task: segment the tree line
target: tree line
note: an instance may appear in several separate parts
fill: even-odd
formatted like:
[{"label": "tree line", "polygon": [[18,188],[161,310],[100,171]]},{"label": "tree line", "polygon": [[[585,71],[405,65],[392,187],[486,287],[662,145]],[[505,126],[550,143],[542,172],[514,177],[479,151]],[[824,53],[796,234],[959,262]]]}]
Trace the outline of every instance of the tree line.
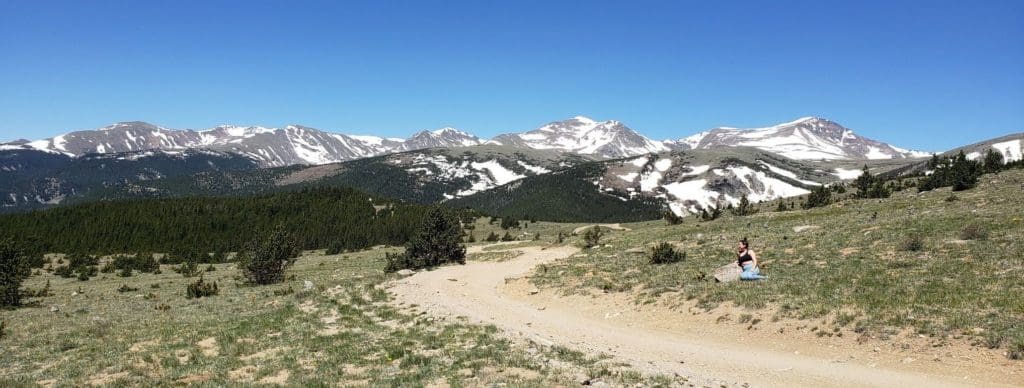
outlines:
[{"label": "tree line", "polygon": [[103,254],[130,252],[211,252],[238,251],[258,233],[268,231],[280,225],[290,231],[299,249],[331,248],[336,251],[360,249],[380,244],[401,245],[408,241],[428,210],[428,206],[377,201],[365,194],[349,188],[316,188],[247,197],[200,197],[112,201],[96,202],[25,213],[0,216],[0,237],[11,238],[28,251]]}]

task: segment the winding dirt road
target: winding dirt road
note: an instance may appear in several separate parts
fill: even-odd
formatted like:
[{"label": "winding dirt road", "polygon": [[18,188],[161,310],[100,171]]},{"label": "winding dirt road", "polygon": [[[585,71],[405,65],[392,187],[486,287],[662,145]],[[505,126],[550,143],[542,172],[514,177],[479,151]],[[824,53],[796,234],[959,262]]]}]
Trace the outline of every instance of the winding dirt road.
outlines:
[{"label": "winding dirt road", "polygon": [[789,339],[782,335],[752,337],[722,332],[722,327],[688,318],[689,314],[665,309],[643,309],[613,297],[566,297],[534,289],[523,279],[535,266],[576,254],[577,247],[514,247],[521,255],[505,262],[470,262],[463,266],[447,266],[398,280],[390,287],[397,303],[416,304],[417,308],[438,316],[464,316],[473,321],[495,325],[509,333],[519,333],[540,343],[556,344],[590,353],[606,353],[647,373],[679,374],[701,384],[710,382],[756,386],[880,386],[919,387],[1016,385],[1024,380],[1020,367],[989,365],[980,360],[936,364],[905,358],[901,355],[887,355],[866,349],[830,349],[826,346]]}]

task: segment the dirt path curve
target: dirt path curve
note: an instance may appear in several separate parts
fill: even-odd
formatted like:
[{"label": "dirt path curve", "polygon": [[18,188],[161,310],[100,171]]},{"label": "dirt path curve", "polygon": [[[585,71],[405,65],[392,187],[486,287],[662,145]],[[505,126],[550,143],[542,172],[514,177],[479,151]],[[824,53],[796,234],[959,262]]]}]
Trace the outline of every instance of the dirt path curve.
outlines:
[{"label": "dirt path curve", "polygon": [[[679,373],[698,383],[710,382],[736,384],[748,383],[752,386],[869,386],[908,387],[977,386],[984,377],[976,375],[967,380],[928,370],[912,370],[914,366],[866,365],[834,357],[782,350],[777,346],[759,343],[746,343],[741,339],[723,340],[722,336],[708,335],[706,326],[699,328],[648,323],[643,319],[628,321],[610,319],[606,312],[603,316],[592,306],[602,304],[601,298],[583,300],[543,294],[533,295],[535,290],[524,291],[525,284],[513,280],[528,273],[537,265],[573,255],[579,249],[572,247],[520,247],[513,249],[523,253],[516,258],[502,262],[471,262],[463,266],[449,266],[417,274],[397,281],[390,287],[397,303],[416,304],[418,308],[435,315],[464,316],[473,321],[492,324],[510,333],[520,333],[541,343],[552,343],[590,353],[606,353],[643,371],[666,374]],[[1005,377],[993,377],[996,383],[1010,381]],[[991,386],[993,381],[981,384]]]}]

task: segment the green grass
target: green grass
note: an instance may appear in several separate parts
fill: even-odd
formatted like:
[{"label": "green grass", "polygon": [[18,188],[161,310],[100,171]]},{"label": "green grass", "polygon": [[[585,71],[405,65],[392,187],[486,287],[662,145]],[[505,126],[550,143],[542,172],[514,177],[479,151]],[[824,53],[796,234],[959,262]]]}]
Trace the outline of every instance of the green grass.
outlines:
[{"label": "green grass", "polygon": [[[384,252],[395,252],[396,247],[329,256],[316,252],[306,253],[288,273],[287,283],[256,288],[237,283],[234,264],[216,264],[214,272],[205,272],[205,280],[218,282],[220,294],[199,299],[186,299],[186,284],[196,279],[183,277],[165,266],[159,275],[137,273],[129,278],[107,273],[88,281],[61,278],[45,272],[30,278],[24,286],[32,290],[50,281],[51,296],[29,299],[30,307],[0,311],[0,319],[7,324],[0,342],[0,386],[30,385],[52,379],[59,385],[81,386],[97,380],[116,386],[169,386],[190,381],[209,386],[259,382],[264,379],[287,374],[286,384],[297,386],[345,385],[390,386],[419,386],[443,382],[456,386],[502,383],[517,386],[573,385],[578,372],[626,384],[665,380],[664,376],[646,377],[599,357],[582,356],[559,348],[526,343],[500,334],[495,327],[452,321],[441,321],[393,306],[383,284],[390,278],[382,272]],[[216,355],[200,345],[212,342]],[[303,290],[306,279],[314,284],[313,290]],[[126,285],[136,291],[119,292]]]},{"label": "green grass", "polygon": [[[829,317],[835,326],[852,326],[858,330],[884,334],[906,328],[937,338],[968,336],[981,346],[1008,347],[1024,342],[1024,263],[1024,207],[1021,202],[1024,171],[1014,170],[984,177],[977,188],[957,193],[960,200],[948,203],[949,188],[920,194],[913,190],[899,192],[884,200],[845,200],[827,207],[805,211],[771,212],[765,210],[751,217],[726,217],[702,224],[691,217],[676,227],[653,221],[626,225],[634,230],[626,232],[614,231],[602,239],[604,245],[549,265],[547,271],[531,278],[538,286],[557,288],[567,293],[634,292],[638,303],[666,302],[679,306],[691,302],[708,310],[726,302],[753,309],[773,309],[782,317],[801,319]],[[768,261],[764,271],[771,279],[764,282],[714,283],[712,269],[735,260],[736,241],[747,236],[763,262]],[[661,265],[648,264],[648,248],[666,240],[687,253],[687,259],[680,263]],[[986,238],[960,239],[967,225],[984,229]],[[909,236],[921,236],[921,247],[907,246]],[[809,225],[815,227],[795,233],[793,227]]]}]

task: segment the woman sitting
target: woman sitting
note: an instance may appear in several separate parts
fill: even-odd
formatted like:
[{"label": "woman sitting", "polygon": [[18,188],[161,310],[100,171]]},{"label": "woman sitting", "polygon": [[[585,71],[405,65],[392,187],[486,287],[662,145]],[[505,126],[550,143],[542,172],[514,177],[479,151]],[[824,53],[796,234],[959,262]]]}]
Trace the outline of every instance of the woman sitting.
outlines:
[{"label": "woman sitting", "polygon": [[742,272],[740,275],[740,280],[756,280],[767,279],[767,276],[760,275],[760,271],[758,267],[758,259],[756,253],[749,249],[748,239],[744,238],[739,242],[738,257],[737,264],[742,268]]}]

